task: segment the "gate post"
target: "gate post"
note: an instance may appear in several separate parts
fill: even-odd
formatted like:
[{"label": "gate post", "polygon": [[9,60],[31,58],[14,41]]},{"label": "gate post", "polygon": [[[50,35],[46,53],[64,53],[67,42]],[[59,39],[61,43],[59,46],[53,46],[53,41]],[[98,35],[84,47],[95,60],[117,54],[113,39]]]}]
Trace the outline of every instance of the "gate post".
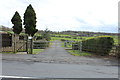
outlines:
[{"label": "gate post", "polygon": [[30,43],[30,47],[29,54],[32,54],[33,52],[33,43],[32,36],[27,37],[29,38]]},{"label": "gate post", "polygon": [[28,49],[28,36],[27,34],[25,39],[26,41],[26,50],[27,54],[29,54]]},{"label": "gate post", "polygon": [[80,52],[82,52],[82,41],[80,41]]}]

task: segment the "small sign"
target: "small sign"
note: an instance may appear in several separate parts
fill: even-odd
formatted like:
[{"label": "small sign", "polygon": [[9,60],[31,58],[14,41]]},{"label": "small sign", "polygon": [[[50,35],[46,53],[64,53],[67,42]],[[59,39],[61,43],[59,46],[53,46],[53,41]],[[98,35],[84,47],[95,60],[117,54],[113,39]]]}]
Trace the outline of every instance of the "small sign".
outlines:
[{"label": "small sign", "polygon": [[29,36],[28,39],[32,39],[32,36]]}]

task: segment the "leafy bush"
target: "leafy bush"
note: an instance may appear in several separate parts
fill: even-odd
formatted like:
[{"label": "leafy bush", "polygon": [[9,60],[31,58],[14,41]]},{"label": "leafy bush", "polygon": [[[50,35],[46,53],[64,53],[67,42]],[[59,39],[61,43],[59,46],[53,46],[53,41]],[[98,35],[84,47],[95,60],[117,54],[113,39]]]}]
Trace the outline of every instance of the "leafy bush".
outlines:
[{"label": "leafy bush", "polygon": [[65,39],[61,39],[61,41],[67,41]]},{"label": "leafy bush", "polygon": [[117,57],[120,58],[120,43],[117,48]]},{"label": "leafy bush", "polygon": [[36,41],[38,42],[34,42],[33,48],[36,49],[44,49],[48,47],[49,47],[49,42],[47,41]]},{"label": "leafy bush", "polygon": [[44,39],[48,41],[52,40],[51,39],[50,32],[50,29],[49,31],[47,27],[46,29],[42,34],[42,39]]},{"label": "leafy bush", "polygon": [[82,50],[85,51],[93,52],[98,54],[99,53],[101,55],[108,55],[110,51],[111,50],[114,43],[114,41],[112,37],[99,37],[91,39],[90,39],[83,41],[82,42]]},{"label": "leafy bush", "polygon": [[41,40],[42,38],[42,36],[37,36],[36,40]]},{"label": "leafy bush", "polygon": [[65,36],[65,38],[72,38],[69,36]]}]

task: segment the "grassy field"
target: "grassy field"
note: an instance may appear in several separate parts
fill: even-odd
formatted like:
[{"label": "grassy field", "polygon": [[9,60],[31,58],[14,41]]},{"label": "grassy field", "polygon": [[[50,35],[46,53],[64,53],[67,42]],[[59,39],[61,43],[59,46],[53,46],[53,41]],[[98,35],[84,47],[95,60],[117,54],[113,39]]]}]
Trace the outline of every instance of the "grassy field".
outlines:
[{"label": "grassy field", "polygon": [[[55,37],[51,37],[51,41],[65,39],[63,40],[76,41],[80,41],[94,38],[96,37],[82,37],[69,35],[59,34],[60,35],[56,34],[56,36],[54,33]],[[117,45],[118,43],[118,36],[111,36],[109,37],[113,37],[114,41],[114,44]],[[105,35],[103,35],[107,37],[109,36]],[[66,38],[67,36],[68,38]],[[71,38],[69,38],[69,37],[70,37]]]},{"label": "grassy field", "polygon": [[55,37],[51,37],[51,41],[64,39],[64,40],[75,41],[81,41],[81,39],[77,39],[67,38]]}]

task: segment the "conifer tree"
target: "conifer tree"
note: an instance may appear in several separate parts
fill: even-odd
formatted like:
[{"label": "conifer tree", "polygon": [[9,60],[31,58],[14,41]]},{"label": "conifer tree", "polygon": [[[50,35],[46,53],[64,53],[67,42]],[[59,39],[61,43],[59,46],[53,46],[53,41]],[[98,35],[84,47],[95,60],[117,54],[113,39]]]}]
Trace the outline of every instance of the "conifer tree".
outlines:
[{"label": "conifer tree", "polygon": [[27,7],[27,8],[24,14],[24,23],[22,23],[26,26],[24,26],[25,30],[25,33],[29,35],[30,36],[34,36],[34,34],[39,30],[37,29],[36,28],[36,21],[37,23],[36,18],[36,14],[31,4]]},{"label": "conifer tree", "polygon": [[22,21],[20,16],[18,12],[16,11],[14,15],[11,20],[12,24],[14,24],[13,28],[13,32],[16,34],[20,34],[22,30]]}]

